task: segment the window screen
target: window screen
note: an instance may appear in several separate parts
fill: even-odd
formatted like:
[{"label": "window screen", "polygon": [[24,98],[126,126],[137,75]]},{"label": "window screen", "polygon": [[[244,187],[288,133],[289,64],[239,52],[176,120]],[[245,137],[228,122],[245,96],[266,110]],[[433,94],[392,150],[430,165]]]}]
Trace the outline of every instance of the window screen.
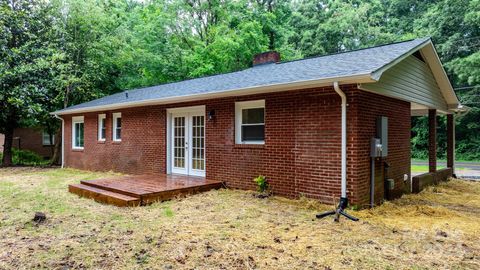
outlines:
[{"label": "window screen", "polygon": [[74,147],[79,148],[83,148],[84,146],[84,123],[82,122],[76,122],[74,128]]},{"label": "window screen", "polygon": [[264,114],[264,108],[253,108],[251,109],[243,109],[242,114],[241,135],[242,141],[263,141],[265,137]]},{"label": "window screen", "polygon": [[48,133],[48,132],[44,130],[42,136],[42,141],[43,145],[47,145],[46,146],[50,145],[54,145],[55,141],[54,139],[54,135],[52,133],[52,135]]}]

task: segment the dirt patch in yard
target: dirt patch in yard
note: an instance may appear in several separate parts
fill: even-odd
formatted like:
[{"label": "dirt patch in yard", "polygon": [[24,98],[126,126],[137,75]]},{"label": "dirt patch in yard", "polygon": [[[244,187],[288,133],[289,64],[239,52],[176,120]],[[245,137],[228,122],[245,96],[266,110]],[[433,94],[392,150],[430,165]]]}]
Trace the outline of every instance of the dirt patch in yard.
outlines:
[{"label": "dirt patch in yard", "polygon": [[[122,208],[99,204],[67,192],[67,184],[97,178],[106,174],[64,169],[15,169],[0,169],[0,269],[36,268],[57,269],[136,269],[140,268],[159,269],[395,269],[422,269],[435,268],[480,269],[480,183],[455,180],[427,190],[417,195],[408,195],[371,210],[349,211],[362,220],[356,223],[344,220],[337,224],[330,219],[316,220],[315,213],[333,208],[308,199],[290,200],[273,196],[266,199],[253,198],[252,192],[232,190],[218,190],[144,207]],[[32,221],[36,211],[46,213],[47,220],[38,224]]]}]

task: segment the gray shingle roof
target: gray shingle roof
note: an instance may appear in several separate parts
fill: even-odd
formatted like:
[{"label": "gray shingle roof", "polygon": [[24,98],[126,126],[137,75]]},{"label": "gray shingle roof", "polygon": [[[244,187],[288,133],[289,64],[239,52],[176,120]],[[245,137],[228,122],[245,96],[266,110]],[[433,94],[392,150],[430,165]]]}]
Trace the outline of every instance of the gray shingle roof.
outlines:
[{"label": "gray shingle roof", "polygon": [[55,113],[64,114],[80,110],[101,109],[102,106],[117,105],[153,100],[158,100],[200,94],[214,94],[239,89],[244,89],[275,84],[283,84],[303,81],[342,77],[372,73],[394,61],[428,40],[428,38],[418,39],[369,48],[346,52],[280,63],[260,65],[240,71],[193,79],[132,90],[128,90],[128,100],[123,92],[66,108]]}]

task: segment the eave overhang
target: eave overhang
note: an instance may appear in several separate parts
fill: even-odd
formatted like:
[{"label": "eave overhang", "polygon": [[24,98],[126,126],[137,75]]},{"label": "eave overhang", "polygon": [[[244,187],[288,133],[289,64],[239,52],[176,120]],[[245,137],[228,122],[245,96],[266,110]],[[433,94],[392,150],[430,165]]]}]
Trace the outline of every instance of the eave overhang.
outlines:
[{"label": "eave overhang", "polygon": [[179,96],[155,99],[127,102],[129,101],[113,104],[74,109],[68,109],[52,112],[51,115],[67,115],[101,111],[108,111],[136,107],[171,104],[184,102],[188,102],[220,98],[269,93],[305,89],[315,87],[331,86],[336,80],[341,84],[369,83],[376,82],[372,78],[370,73],[366,73],[347,76],[327,78],[278,84],[273,84],[248,88],[243,88],[211,93],[204,93],[192,95]]}]

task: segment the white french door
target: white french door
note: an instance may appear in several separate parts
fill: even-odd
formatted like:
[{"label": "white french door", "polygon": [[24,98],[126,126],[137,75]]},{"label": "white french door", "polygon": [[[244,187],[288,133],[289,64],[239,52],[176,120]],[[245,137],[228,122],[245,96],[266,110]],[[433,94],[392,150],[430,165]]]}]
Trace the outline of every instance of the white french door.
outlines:
[{"label": "white french door", "polygon": [[171,114],[171,140],[170,144],[171,152],[171,169],[172,173],[199,176],[205,176],[205,119],[204,112],[175,112]]}]

